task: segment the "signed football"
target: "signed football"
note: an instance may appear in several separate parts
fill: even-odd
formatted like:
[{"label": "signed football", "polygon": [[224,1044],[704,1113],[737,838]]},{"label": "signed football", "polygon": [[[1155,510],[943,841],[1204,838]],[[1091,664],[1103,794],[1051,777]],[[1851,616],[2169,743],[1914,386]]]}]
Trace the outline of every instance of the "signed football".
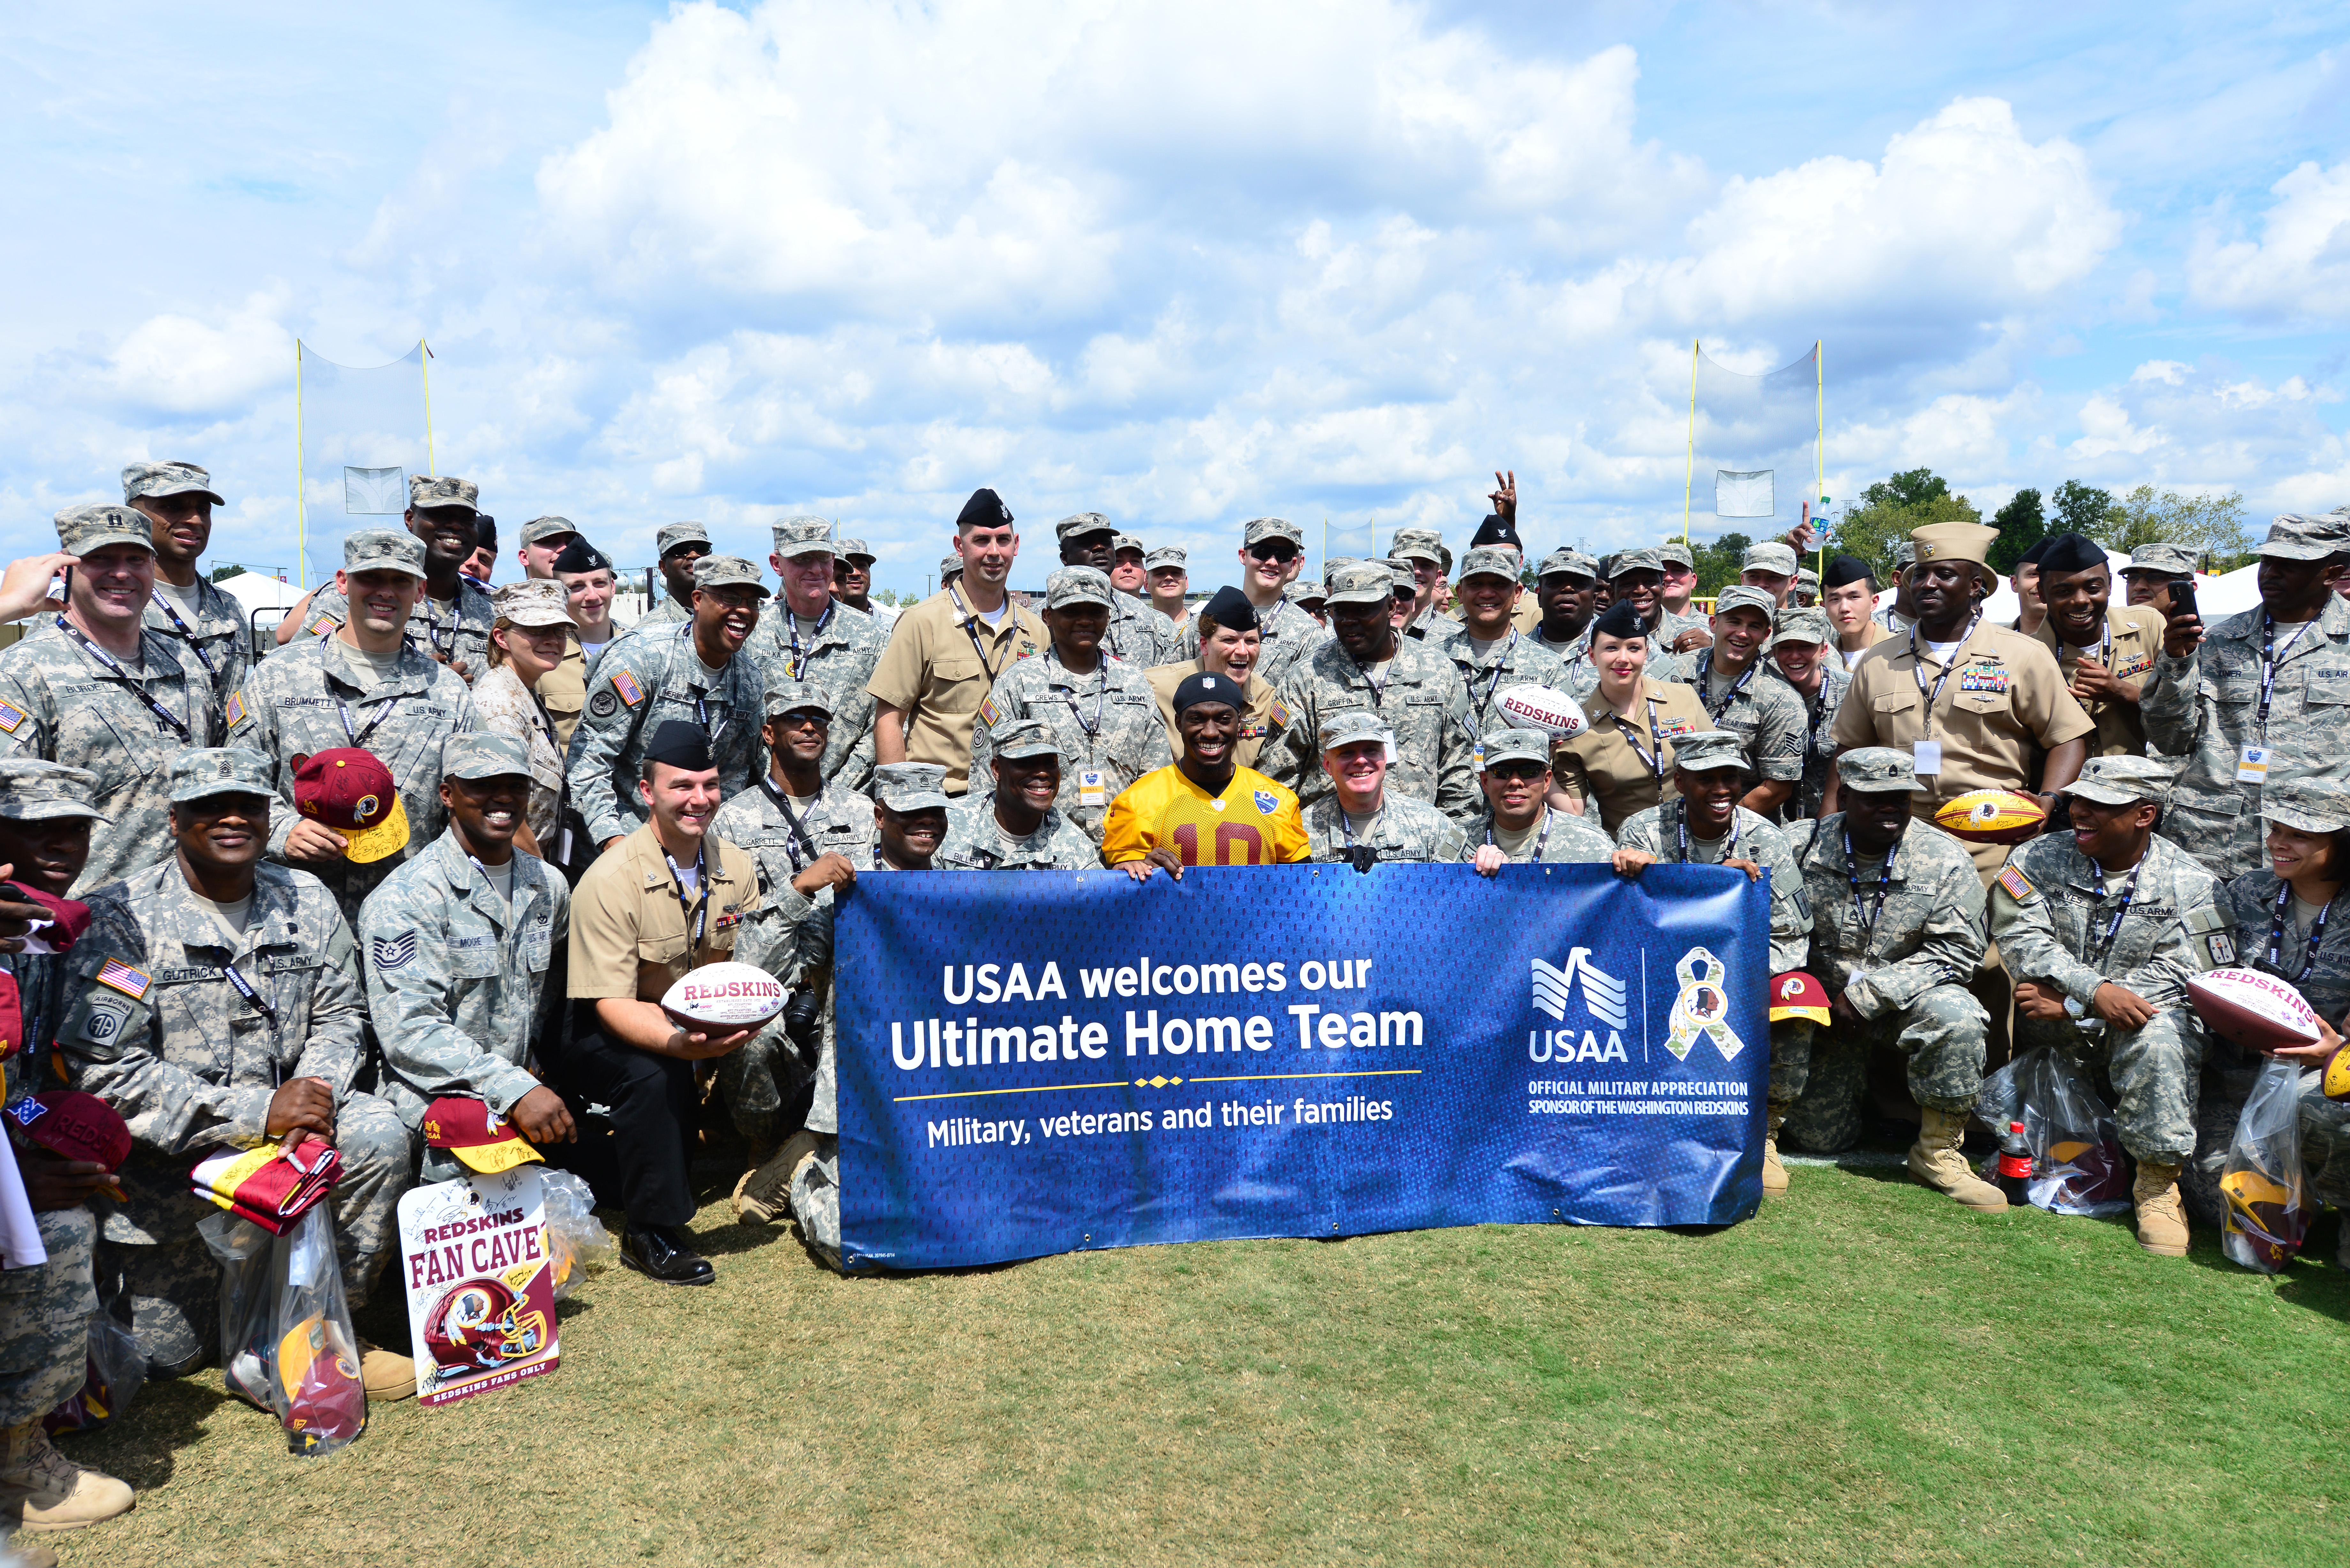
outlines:
[{"label": "signed football", "polygon": [[2188,977],[2186,984],[2195,1008],[2212,1031],[2247,1049],[2261,1051],[2314,1044],[2320,1037],[2317,1016],[2296,988],[2278,978],[2251,970],[2220,969]]},{"label": "signed football", "polygon": [[765,971],[749,964],[728,961],[706,964],[690,972],[669,989],[660,1004],[671,1018],[686,1028],[731,1031],[762,1024],[784,1011],[788,994],[781,982]]},{"label": "signed football", "polygon": [[2038,834],[2046,820],[2047,812],[2035,799],[2013,793],[1997,790],[1979,790],[1959,794],[1937,810],[1934,825],[1965,841],[1998,844],[2022,843]]},{"label": "signed football", "polygon": [[1565,693],[1540,684],[1523,683],[1502,691],[1497,697],[1498,705],[1514,727],[1543,731],[1559,739],[1570,739],[1585,732],[1588,722],[1579,704]]}]

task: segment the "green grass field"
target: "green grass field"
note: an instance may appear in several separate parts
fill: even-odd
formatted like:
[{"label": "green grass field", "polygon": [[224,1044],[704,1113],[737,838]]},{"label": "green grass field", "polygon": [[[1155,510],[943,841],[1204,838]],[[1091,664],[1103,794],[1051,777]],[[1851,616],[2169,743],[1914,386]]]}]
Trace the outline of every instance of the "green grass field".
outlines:
[{"label": "green grass field", "polygon": [[[68,1564],[412,1564],[1098,1562],[2333,1564],[2350,1558],[2350,1279],[2312,1262],[2269,1280],[2224,1263],[2208,1235],[2184,1262],[2143,1256],[2125,1225],[2025,1213],[1974,1217],[1884,1168],[1797,1168],[1794,1193],[1718,1233],[1489,1227],[1347,1240],[1200,1244],[1076,1255],[952,1274],[843,1281],[816,1270],[787,1231],[737,1229],[714,1203],[697,1223],[721,1273],[712,1289],[660,1288],[616,1268],[567,1305],[556,1374],[441,1411],[380,1405],[363,1440],[322,1462],[287,1458],[273,1422],[224,1395],[216,1374],[148,1389],[124,1427],[70,1449],[140,1488],[133,1515],[57,1542]],[[2312,1251],[2331,1257],[2331,1219]]]}]

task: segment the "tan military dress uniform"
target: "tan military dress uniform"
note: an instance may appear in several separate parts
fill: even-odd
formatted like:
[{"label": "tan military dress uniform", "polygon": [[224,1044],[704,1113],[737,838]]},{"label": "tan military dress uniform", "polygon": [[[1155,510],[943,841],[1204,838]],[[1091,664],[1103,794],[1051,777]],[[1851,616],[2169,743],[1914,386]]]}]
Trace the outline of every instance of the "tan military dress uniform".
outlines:
[{"label": "tan military dress uniform", "polygon": [[1035,612],[1013,601],[993,628],[972,609],[956,584],[903,612],[866,689],[877,701],[897,707],[905,716],[905,760],[945,767],[945,793],[959,796],[966,788],[977,710],[1001,675],[1016,660],[1035,656],[1051,644],[1048,633]]},{"label": "tan military dress uniform", "polygon": [[[2137,683],[2142,691],[2151,681],[2156,659],[2160,656],[2167,620],[2160,613],[2147,607],[2112,606],[2106,616],[2106,632],[2098,644],[2079,649],[2058,642],[2053,620],[2044,620],[2033,637],[2055,655],[2068,685],[2076,664],[2085,656],[2105,664],[2116,679]],[[2099,699],[2081,704],[2095,727],[2089,752],[2092,756],[2148,754],[2147,737],[2138,704]]]},{"label": "tan military dress uniform", "polygon": [[1595,692],[1585,705],[1591,728],[1555,748],[1554,771],[1558,786],[1568,795],[1596,806],[1600,823],[1612,836],[1629,817],[1676,796],[1672,740],[1714,727],[1697,694],[1688,686],[1640,677],[1641,695],[1633,702],[1629,720],[1619,716]]},{"label": "tan military dress uniform", "polygon": [[686,908],[682,908],[653,823],[647,822],[597,861],[574,893],[567,995],[574,1000],[627,997],[655,1003],[693,967],[731,958],[743,917],[759,906],[757,866],[748,851],[707,834],[702,840],[703,886],[687,903],[697,916],[707,910],[700,942],[690,942]]},{"label": "tan military dress uniform", "polygon": [[[1265,745],[1287,723],[1287,710],[1280,703],[1275,688],[1253,670],[1243,689],[1244,706],[1234,756],[1237,766],[1253,768]],[[1172,709],[1172,696],[1182,680],[1191,675],[1205,672],[1202,661],[1196,659],[1159,666],[1145,671],[1168,734],[1174,757],[1180,761],[1184,750]]]},{"label": "tan military dress uniform", "polygon": [[586,701],[587,662],[582,646],[576,631],[567,632],[567,650],[562,662],[543,675],[536,690],[553,723],[556,748],[559,753],[567,753],[571,735],[577,724]]}]

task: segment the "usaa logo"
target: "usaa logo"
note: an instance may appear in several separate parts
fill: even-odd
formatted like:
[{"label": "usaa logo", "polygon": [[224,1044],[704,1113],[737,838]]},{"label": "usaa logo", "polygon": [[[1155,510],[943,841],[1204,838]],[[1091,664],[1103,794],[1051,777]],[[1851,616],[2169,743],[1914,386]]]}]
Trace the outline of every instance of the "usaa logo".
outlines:
[{"label": "usaa logo", "polygon": [[1579,987],[1584,1014],[1608,1025],[1604,1043],[1587,1023],[1579,1032],[1572,1026],[1548,1030],[1538,1025],[1529,1033],[1529,1059],[1534,1063],[1629,1062],[1619,1031],[1628,1026],[1628,999],[1625,983],[1590,963],[1590,949],[1579,947],[1571,950],[1565,966],[1553,966],[1537,958],[1531,961],[1532,1007],[1564,1025]]}]

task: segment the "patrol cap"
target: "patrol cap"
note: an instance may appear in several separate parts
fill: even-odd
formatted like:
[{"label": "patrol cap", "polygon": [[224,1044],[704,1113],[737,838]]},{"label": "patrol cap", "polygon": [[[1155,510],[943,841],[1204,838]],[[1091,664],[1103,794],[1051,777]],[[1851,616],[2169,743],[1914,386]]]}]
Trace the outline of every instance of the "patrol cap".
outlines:
[{"label": "patrol cap", "polygon": [[1425,560],[1441,565],[1443,546],[1440,534],[1431,529],[1407,528],[1398,530],[1391,539],[1389,556],[1408,560]]},{"label": "patrol cap", "polygon": [[2194,555],[2179,545],[2163,543],[2144,545],[2131,553],[2128,566],[2121,572],[2125,578],[2142,572],[2155,574],[2168,577],[2194,576],[2197,563]]},{"label": "patrol cap", "polygon": [[1916,561],[1919,564],[1940,560],[1962,560],[1974,567],[1977,576],[1996,587],[1997,577],[1988,564],[1988,555],[2000,532],[1992,526],[1961,522],[1948,522],[1930,524],[1912,531],[1911,538],[1916,546]]},{"label": "patrol cap", "polygon": [[1331,576],[1326,604],[1332,606],[1342,604],[1386,604],[1392,600],[1395,586],[1393,573],[1384,563],[1357,561],[1342,566]]},{"label": "patrol cap", "polygon": [[1017,759],[1048,755],[1059,758],[1059,748],[1045,721],[1034,718],[1020,718],[994,726],[992,732],[993,754],[998,758]]},{"label": "patrol cap", "polygon": [[657,558],[665,559],[686,545],[699,543],[708,547],[712,542],[702,523],[693,521],[681,521],[663,526],[657,533]]},{"label": "patrol cap", "polygon": [[1645,547],[1620,552],[1615,556],[1607,568],[1607,575],[1611,582],[1635,571],[1662,572],[1662,560],[1659,550]]},{"label": "patrol cap", "polygon": [[2320,516],[2287,514],[2273,518],[2267,538],[2258,546],[2256,554],[2263,557],[2317,562],[2350,549],[2350,519],[2335,514]]},{"label": "patrol cap", "polygon": [[1815,595],[1820,587],[1820,579],[1818,574],[1810,567],[1803,567],[1794,575],[1797,586],[1812,590]]},{"label": "patrol cap", "polygon": [[1347,708],[1325,715],[1320,722],[1317,738],[1320,749],[1325,752],[1353,743],[1376,741],[1393,748],[1394,733],[1378,711],[1366,708]]},{"label": "patrol cap", "polygon": [[559,515],[548,514],[536,518],[524,524],[519,535],[520,543],[525,545],[540,544],[556,538],[579,535],[580,530],[568,519]]},{"label": "patrol cap", "polygon": [[19,821],[36,821],[72,818],[110,821],[91,805],[97,776],[88,771],[37,758],[15,758],[0,761],[0,818]]},{"label": "patrol cap", "polygon": [[1833,628],[1825,612],[1814,607],[1791,607],[1778,612],[1773,634],[1764,645],[1765,651],[1783,643],[1825,645],[1834,639]]},{"label": "patrol cap", "polygon": [[769,685],[764,691],[763,701],[763,718],[773,719],[795,711],[812,710],[824,713],[828,719],[835,711],[833,701],[822,687],[806,681],[784,681]]},{"label": "patrol cap", "polygon": [[951,801],[941,789],[946,772],[942,765],[913,763],[879,764],[873,773],[871,797],[892,812],[906,813],[948,808]]},{"label": "patrol cap", "polygon": [[1668,541],[1657,549],[1660,561],[1669,566],[1677,566],[1686,569],[1694,569],[1693,558],[1690,546],[1682,541]]},{"label": "patrol cap", "polygon": [[185,749],[173,755],[167,776],[169,804],[177,805],[229,794],[276,795],[276,787],[270,776],[270,759],[259,751],[244,747]]},{"label": "patrol cap", "polygon": [[1873,746],[1850,749],[1839,754],[1835,763],[1842,790],[1866,793],[1915,793],[1919,787],[1915,771],[1914,754],[1908,749]]},{"label": "patrol cap", "polygon": [[701,557],[694,563],[692,576],[694,588],[698,591],[731,586],[746,585],[755,587],[762,598],[768,597],[769,591],[762,580],[759,568],[748,560],[739,556],[712,555]]},{"label": "patrol cap", "polygon": [[86,1092],[59,1089],[26,1096],[7,1107],[5,1115],[18,1135],[63,1158],[98,1163],[109,1172],[118,1168],[131,1153],[134,1140],[124,1118],[101,1097]]},{"label": "patrol cap", "polygon": [[1463,582],[1475,576],[1498,576],[1513,584],[1518,581],[1522,562],[1515,551],[1492,546],[1471,548],[1462,559],[1458,575],[1459,580]]},{"label": "patrol cap", "polygon": [[1553,738],[1542,732],[1513,727],[1490,732],[1482,737],[1480,772],[1503,761],[1533,761],[1548,767]]},{"label": "patrol cap", "polygon": [[674,719],[662,722],[654,732],[642,759],[648,766],[656,763],[692,772],[707,772],[716,767],[707,733],[697,724]]},{"label": "patrol cap", "polygon": [[1185,678],[1178,686],[1171,699],[1171,709],[1180,716],[1187,708],[1201,702],[1223,703],[1239,712],[1245,705],[1244,689],[1228,676],[1210,671],[1201,671]]},{"label": "patrol cap", "polygon": [[965,567],[961,556],[951,554],[942,558],[940,568],[940,578],[942,588],[948,580],[962,576]]},{"label": "patrol cap", "polygon": [[1390,573],[1393,593],[1397,595],[1416,595],[1418,591],[1417,580],[1411,562],[1400,556],[1391,556],[1380,561]]},{"label": "patrol cap", "polygon": [[128,464],[121,472],[125,503],[142,497],[161,497],[186,493],[199,494],[215,504],[224,504],[224,499],[211,485],[207,470],[191,463],[173,462],[153,462]]},{"label": "patrol cap", "polygon": [[1146,554],[1144,563],[1146,569],[1155,571],[1164,569],[1188,570],[1188,552],[1183,546],[1161,546],[1150,550]]},{"label": "patrol cap", "polygon": [[89,504],[62,509],[53,518],[63,551],[78,556],[112,545],[131,545],[153,554],[152,522],[140,513],[124,505]]},{"label": "patrol cap", "polygon": [[442,1096],[430,1102],[419,1124],[429,1147],[452,1152],[468,1169],[492,1175],[545,1158],[521,1136],[507,1118],[493,1116],[484,1101],[466,1096]]},{"label": "patrol cap", "polygon": [[1360,558],[1342,556],[1325,559],[1323,572],[1323,579],[1326,587],[1335,580],[1337,573],[1344,567],[1359,564]]},{"label": "patrol cap", "polygon": [[1244,545],[1252,545],[1275,539],[1286,540],[1302,551],[1305,543],[1302,529],[1299,525],[1285,519],[1275,517],[1261,517],[1249,521],[1244,526]]},{"label": "patrol cap", "polygon": [[838,557],[855,562],[871,563],[877,558],[866,541],[858,538],[840,538],[836,543],[836,551]]},{"label": "patrol cap", "polygon": [[775,554],[787,560],[817,554],[837,556],[841,553],[831,538],[831,524],[821,517],[801,515],[777,521],[773,526]]},{"label": "patrol cap", "polygon": [[472,483],[453,476],[411,475],[409,480],[410,507],[415,509],[462,508],[469,512],[478,512],[478,487]]},{"label": "patrol cap", "polygon": [[1797,572],[1799,565],[1793,548],[1781,541],[1762,541],[1749,546],[1742,559],[1742,571],[1752,570],[1762,571],[1783,576],[1793,576]]},{"label": "patrol cap", "polygon": [[1720,730],[1708,730],[1694,732],[1674,741],[1676,768],[1682,771],[1701,772],[1745,768],[1746,761],[1742,741],[1735,732]]},{"label": "patrol cap", "polygon": [[1284,599],[1301,607],[1324,605],[1326,601],[1326,587],[1320,580],[1302,576],[1284,590]]},{"label": "patrol cap", "polygon": [[1586,554],[1572,548],[1562,546],[1544,556],[1538,567],[1538,577],[1557,575],[1570,575],[1596,580],[1599,575],[1598,563]]},{"label": "patrol cap", "polygon": [[518,775],[527,778],[532,773],[526,742],[519,737],[500,732],[475,731],[452,732],[442,741],[442,778],[482,780]]},{"label": "patrol cap", "polygon": [[1761,611],[1767,619],[1777,614],[1778,605],[1768,590],[1743,584],[1726,587],[1716,597],[1712,615],[1716,618],[1733,609],[1743,607]]},{"label": "patrol cap", "polygon": [[2110,805],[2125,805],[2142,801],[2161,805],[2168,799],[2175,771],[2170,765],[2144,757],[2119,755],[2093,757],[2084,763],[2078,778],[2056,792]]},{"label": "patrol cap", "polygon": [[1114,552],[1122,555],[1129,550],[1141,555],[1147,549],[1139,536],[1121,532],[1116,535],[1114,541]]},{"label": "patrol cap", "polygon": [[362,748],[333,748],[296,761],[293,792],[296,812],[339,835],[345,841],[347,859],[361,865],[378,861],[395,854],[408,843],[411,830],[393,777],[381,761]]},{"label": "patrol cap", "polygon": [[1111,534],[1115,539],[1117,530],[1107,516],[1097,513],[1087,512],[1072,514],[1058,521],[1055,525],[1056,539],[1065,545],[1073,539],[1100,534]]},{"label": "patrol cap", "polygon": [[1047,578],[1045,603],[1046,609],[1057,609],[1075,605],[1092,604],[1109,608],[1114,603],[1113,595],[1117,591],[1107,576],[1098,569],[1088,566],[1065,566],[1051,573]]},{"label": "patrol cap", "polygon": [[2326,834],[2350,829],[2350,793],[2333,781],[2306,776],[2262,787],[2260,815],[2266,820],[2302,833]]},{"label": "patrol cap", "polygon": [[398,572],[421,579],[424,576],[424,543],[404,530],[375,527],[355,531],[344,538],[342,571],[348,574],[380,570]]},{"label": "patrol cap", "polygon": [[496,587],[491,597],[496,619],[515,627],[536,628],[573,625],[563,585],[551,579],[530,579]]},{"label": "patrol cap", "polygon": [[614,570],[612,561],[582,535],[576,535],[551,565],[551,569],[558,574]]},{"label": "patrol cap", "polygon": [[1916,563],[1918,547],[1915,540],[1906,538],[1896,543],[1892,556],[1897,572]]},{"label": "patrol cap", "polygon": [[955,526],[958,533],[970,528],[993,528],[1009,525],[1014,522],[1014,514],[993,488],[983,486],[974,490],[959,513]]}]

